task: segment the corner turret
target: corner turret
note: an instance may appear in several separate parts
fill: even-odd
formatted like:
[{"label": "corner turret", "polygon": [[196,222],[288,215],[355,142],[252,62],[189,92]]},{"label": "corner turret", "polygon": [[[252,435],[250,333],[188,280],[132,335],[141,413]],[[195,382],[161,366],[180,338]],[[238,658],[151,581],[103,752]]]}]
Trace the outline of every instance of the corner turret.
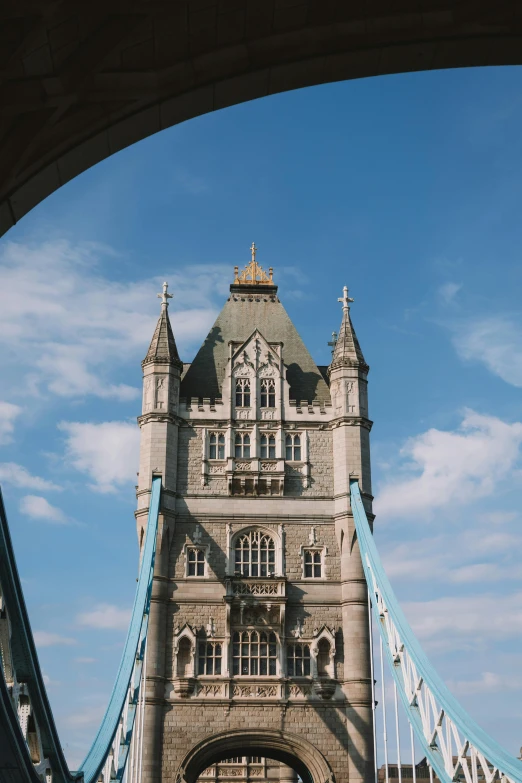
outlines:
[{"label": "corner turret", "polygon": [[179,393],[183,365],[179,357],[168,313],[169,300],[173,297],[168,292],[168,285],[165,281],[162,293],[157,295],[161,300],[161,312],[146,356],[142,363],[143,377],[143,391],[142,414],[138,419],[141,431],[140,463],[138,487],[138,530],[140,526],[140,519],[145,523],[153,475],[161,475],[163,480],[163,505],[169,506],[169,496],[173,506],[176,487]]}]

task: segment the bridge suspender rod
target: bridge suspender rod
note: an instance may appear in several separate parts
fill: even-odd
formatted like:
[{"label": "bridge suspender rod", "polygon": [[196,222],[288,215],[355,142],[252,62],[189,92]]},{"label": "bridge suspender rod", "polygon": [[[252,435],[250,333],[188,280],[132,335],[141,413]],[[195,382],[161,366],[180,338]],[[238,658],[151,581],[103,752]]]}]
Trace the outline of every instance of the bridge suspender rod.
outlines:
[{"label": "bridge suspender rod", "polygon": [[379,637],[380,655],[381,686],[383,717],[383,742],[384,748],[385,770],[385,783],[389,783],[389,773],[388,756],[387,735],[386,710],[385,678],[384,675],[384,658],[382,637]]},{"label": "bridge suspender rod", "polygon": [[142,777],[143,749],[143,737],[145,713],[145,701],[146,695],[145,691],[146,685],[147,650],[147,646],[146,645],[145,650],[144,663],[142,676],[143,678],[142,682],[141,705],[139,740],[139,745],[138,749],[139,755],[139,761],[137,769],[137,774],[136,783],[141,783]]},{"label": "bridge suspender rod", "polygon": [[413,783],[416,783],[416,774],[415,757],[415,753],[414,734],[412,724],[411,726],[411,722],[409,725],[410,731],[411,748],[412,760],[412,773]]},{"label": "bridge suspender rod", "polygon": [[402,783],[402,769],[401,764],[400,741],[399,712],[398,707],[398,703],[397,688],[395,680],[393,684],[394,694],[395,717],[396,731],[397,759],[398,767],[398,777],[399,783]]},{"label": "bridge suspender rod", "polygon": [[375,783],[378,783],[377,754],[376,720],[375,678],[374,673],[374,652],[373,635],[372,612],[370,595],[368,591],[368,611],[369,629],[370,651],[370,662],[371,684],[372,708],[373,747],[374,757],[374,765]]}]

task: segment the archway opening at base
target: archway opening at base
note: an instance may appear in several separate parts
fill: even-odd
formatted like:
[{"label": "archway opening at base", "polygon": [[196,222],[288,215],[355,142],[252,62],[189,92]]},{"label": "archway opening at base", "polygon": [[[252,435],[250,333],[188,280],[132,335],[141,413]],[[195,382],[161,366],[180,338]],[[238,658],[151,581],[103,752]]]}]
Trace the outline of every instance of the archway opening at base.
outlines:
[{"label": "archway opening at base", "polygon": [[[304,783],[331,783],[335,780],[331,769],[324,757],[317,748],[301,737],[290,733],[270,730],[244,728],[239,730],[232,730],[213,735],[202,740],[191,749],[181,764],[177,777],[177,783],[196,783],[204,774],[209,768],[234,758],[249,758],[268,759],[281,763],[295,772]],[[283,766],[280,777],[281,783],[287,774]]]}]

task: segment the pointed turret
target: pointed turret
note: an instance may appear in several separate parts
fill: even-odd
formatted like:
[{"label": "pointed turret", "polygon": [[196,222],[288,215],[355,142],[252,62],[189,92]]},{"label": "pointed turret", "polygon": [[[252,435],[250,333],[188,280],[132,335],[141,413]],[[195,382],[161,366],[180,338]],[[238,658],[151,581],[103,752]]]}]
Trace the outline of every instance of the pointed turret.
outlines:
[{"label": "pointed turret", "polygon": [[153,362],[169,363],[178,366],[182,371],[183,365],[179,356],[168,314],[168,299],[172,298],[172,295],[168,293],[168,285],[165,281],[163,285],[163,293],[157,296],[162,299],[161,312],[147,354],[141,366]]},{"label": "pointed turret", "polygon": [[162,509],[167,509],[176,490],[179,392],[181,376],[183,365],[179,357],[168,315],[168,300],[173,297],[168,292],[168,284],[164,282],[162,294],[157,294],[161,301],[161,313],[147,354],[142,363],[143,375],[143,392],[142,415],[137,419],[141,430],[140,463],[138,485],[138,510],[137,514],[139,541],[145,525],[153,476],[161,475],[163,480],[163,488]]},{"label": "pointed turret", "polygon": [[348,288],[344,285],[343,292],[343,297],[337,300],[343,303],[343,317],[338,337],[336,338],[331,363],[329,367],[329,373],[341,366],[349,367],[360,367],[363,371],[367,372],[369,368],[366,363],[355,332],[350,316],[350,310],[349,303],[355,301],[348,296]]}]

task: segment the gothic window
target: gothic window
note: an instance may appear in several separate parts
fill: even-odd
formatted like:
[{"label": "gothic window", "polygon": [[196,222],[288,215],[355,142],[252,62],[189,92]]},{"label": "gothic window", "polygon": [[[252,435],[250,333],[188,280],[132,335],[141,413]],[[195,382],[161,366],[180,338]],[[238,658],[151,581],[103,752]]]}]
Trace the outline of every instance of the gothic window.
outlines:
[{"label": "gothic window", "polygon": [[187,550],[187,576],[191,577],[198,576],[205,576],[205,553],[203,549],[193,547],[189,547]]},{"label": "gothic window", "polygon": [[286,449],[286,460],[293,461],[301,461],[301,438],[300,434],[288,434],[285,441]]},{"label": "gothic window", "polygon": [[310,645],[306,644],[289,644],[287,650],[287,670],[288,676],[309,676],[311,671]]},{"label": "gothic window", "polygon": [[198,675],[221,675],[222,657],[222,647],[221,643],[213,642],[200,642],[198,648]]},{"label": "gothic window", "polygon": [[276,675],[277,641],[274,632],[243,631],[233,633],[233,675],[244,675],[265,676]]},{"label": "gothic window", "polygon": [[275,379],[263,379],[261,382],[261,407],[264,408],[268,407],[273,408],[275,407]]},{"label": "gothic window", "polygon": [[316,549],[303,549],[303,576],[306,578],[320,578],[323,576],[322,569],[323,565],[322,561],[323,557],[323,551]]},{"label": "gothic window", "polygon": [[319,677],[325,677],[329,676],[330,658],[330,642],[325,638],[321,638],[318,644],[317,667]]},{"label": "gothic window", "polygon": [[249,433],[240,433],[242,432],[236,434],[235,439],[235,458],[250,458],[250,437]]},{"label": "gothic window", "polygon": [[236,407],[250,407],[250,380],[247,378],[241,378],[236,380],[236,401],[235,403]]},{"label": "gothic window", "polygon": [[225,435],[222,433],[211,433],[209,440],[209,458],[212,460],[218,459],[222,461],[225,457]]},{"label": "gothic window", "polygon": [[264,459],[266,458],[273,459],[276,457],[276,441],[274,435],[261,435],[260,441],[261,449],[261,458]]},{"label": "gothic window", "polygon": [[240,535],[237,539],[235,545],[235,572],[245,577],[266,577],[275,573],[275,544],[273,539],[268,535],[257,530],[253,530],[248,533]]},{"label": "gothic window", "polygon": [[192,645],[190,639],[186,637],[182,637],[178,645],[177,662],[177,675],[183,677],[189,677],[191,669]]}]

